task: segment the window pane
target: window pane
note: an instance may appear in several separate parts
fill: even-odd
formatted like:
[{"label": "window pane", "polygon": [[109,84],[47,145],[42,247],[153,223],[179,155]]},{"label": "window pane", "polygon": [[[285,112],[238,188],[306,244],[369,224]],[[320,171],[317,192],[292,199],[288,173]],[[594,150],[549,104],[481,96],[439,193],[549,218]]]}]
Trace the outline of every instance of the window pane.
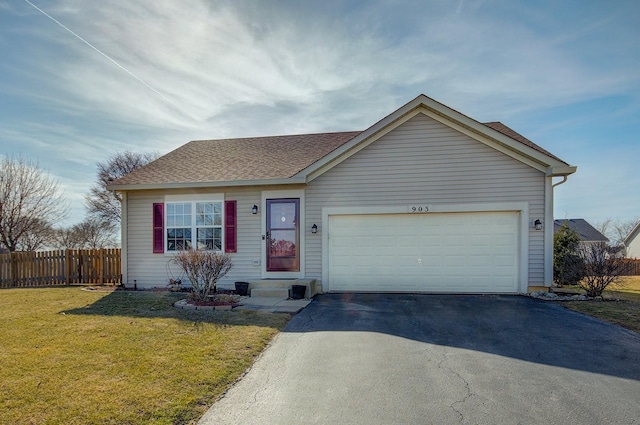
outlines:
[{"label": "window pane", "polygon": [[270,229],[291,229],[296,227],[296,203],[292,202],[279,202],[270,204]]},{"label": "window pane", "polygon": [[182,250],[186,249],[191,246],[191,228],[175,228],[173,229],[167,229],[167,251],[175,251]]},{"label": "window pane", "polygon": [[167,227],[187,226],[191,226],[191,203],[167,203]]},{"label": "window pane", "polygon": [[221,216],[222,212],[222,204],[219,202],[200,202],[196,204],[196,226],[207,226],[220,225],[222,224],[222,220]]},{"label": "window pane", "polygon": [[206,217],[206,211],[205,204],[203,203],[197,203],[196,206],[196,226],[200,226],[204,225]]}]

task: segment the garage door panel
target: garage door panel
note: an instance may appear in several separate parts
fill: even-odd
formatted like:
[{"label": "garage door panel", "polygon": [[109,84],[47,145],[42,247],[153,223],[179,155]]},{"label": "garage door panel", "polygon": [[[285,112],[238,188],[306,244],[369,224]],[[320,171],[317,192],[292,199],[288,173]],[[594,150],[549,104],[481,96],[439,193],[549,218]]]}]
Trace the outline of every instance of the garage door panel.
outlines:
[{"label": "garage door panel", "polygon": [[518,214],[510,212],[492,212],[488,213],[368,215],[329,216],[329,289],[334,291],[450,292],[517,292],[518,260]]}]

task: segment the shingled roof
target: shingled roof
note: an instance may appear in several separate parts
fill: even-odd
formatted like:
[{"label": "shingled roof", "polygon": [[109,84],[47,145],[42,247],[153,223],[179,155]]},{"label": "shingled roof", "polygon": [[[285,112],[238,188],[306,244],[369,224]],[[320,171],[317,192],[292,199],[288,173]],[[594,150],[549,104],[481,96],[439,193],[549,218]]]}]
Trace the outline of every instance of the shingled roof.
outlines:
[{"label": "shingled roof", "polygon": [[556,219],[554,222],[554,233],[556,232],[566,223],[570,229],[574,230],[579,236],[581,241],[586,242],[608,242],[609,239],[583,219]]},{"label": "shingled roof", "polygon": [[576,168],[563,161],[500,122],[480,123],[422,94],[365,130],[358,131],[246,138],[191,141],[145,166],[109,184],[109,190],[129,190],[180,187],[304,183],[308,176],[301,172],[313,173],[330,164],[335,164],[351,152],[357,152],[356,146],[382,133],[385,128],[404,116],[421,109],[481,136],[489,136],[505,149],[506,154],[532,161],[533,166],[552,176],[565,176],[574,172]]},{"label": "shingled roof", "polygon": [[526,145],[559,161],[563,161],[562,160],[528,139],[515,131],[501,122],[488,122],[482,124],[505,135]]},{"label": "shingled roof", "polygon": [[125,185],[143,185],[175,183],[222,182],[272,180],[289,178],[355,137],[360,131],[248,138],[191,141],[145,166],[113,182],[112,186]]}]

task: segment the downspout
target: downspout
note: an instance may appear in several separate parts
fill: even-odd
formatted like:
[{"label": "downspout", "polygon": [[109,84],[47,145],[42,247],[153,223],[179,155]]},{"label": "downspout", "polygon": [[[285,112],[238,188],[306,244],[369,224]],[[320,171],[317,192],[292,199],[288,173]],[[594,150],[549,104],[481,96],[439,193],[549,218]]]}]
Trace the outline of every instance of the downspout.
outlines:
[{"label": "downspout", "polygon": [[121,209],[121,285],[126,288],[128,281],[128,192],[125,191],[120,192],[122,196]]},{"label": "downspout", "polygon": [[551,287],[553,283],[553,254],[554,220],[553,216],[554,200],[554,188],[564,183],[568,180],[568,175],[562,176],[562,180],[554,184],[553,181],[553,176],[547,177],[548,182],[545,186],[545,206],[544,247],[544,264],[544,278],[545,286]]},{"label": "downspout", "polygon": [[568,176],[566,175],[564,175],[562,180],[552,185],[552,188],[556,188],[555,187],[560,185],[564,183],[568,180]]}]

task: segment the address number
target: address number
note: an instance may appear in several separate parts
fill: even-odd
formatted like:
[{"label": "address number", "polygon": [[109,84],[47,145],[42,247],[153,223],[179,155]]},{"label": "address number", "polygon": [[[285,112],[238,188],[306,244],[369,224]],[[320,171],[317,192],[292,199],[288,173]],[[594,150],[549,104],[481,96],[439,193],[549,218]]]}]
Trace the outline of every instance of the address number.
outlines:
[{"label": "address number", "polygon": [[427,205],[410,205],[408,209],[410,213],[423,213],[430,212],[430,207]]}]

